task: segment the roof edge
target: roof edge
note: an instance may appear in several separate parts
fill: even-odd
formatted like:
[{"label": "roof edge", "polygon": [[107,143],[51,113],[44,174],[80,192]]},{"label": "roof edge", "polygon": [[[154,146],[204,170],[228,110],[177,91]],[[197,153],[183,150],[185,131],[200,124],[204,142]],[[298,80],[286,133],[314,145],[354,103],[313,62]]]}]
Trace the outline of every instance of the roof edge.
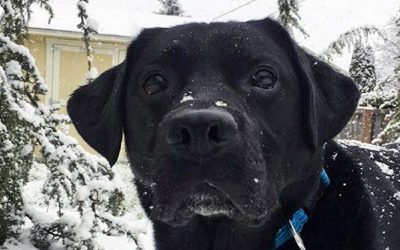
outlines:
[{"label": "roof edge", "polygon": [[[71,38],[80,39],[82,38],[82,34],[81,32],[73,31],[61,30],[49,29],[41,28],[29,27],[28,29],[28,33],[34,35],[40,35],[56,37],[65,38]],[[96,34],[92,35],[92,41],[101,41],[112,42],[129,43],[133,38],[128,36],[124,36],[108,34]]]}]

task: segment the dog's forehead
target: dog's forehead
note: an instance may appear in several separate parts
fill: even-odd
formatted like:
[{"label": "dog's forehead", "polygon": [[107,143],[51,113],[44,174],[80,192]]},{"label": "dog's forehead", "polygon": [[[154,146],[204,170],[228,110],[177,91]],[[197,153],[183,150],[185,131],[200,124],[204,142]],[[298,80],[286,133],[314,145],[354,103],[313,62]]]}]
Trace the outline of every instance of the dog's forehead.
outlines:
[{"label": "dog's forehead", "polygon": [[165,29],[152,44],[149,49],[154,56],[167,57],[169,56],[174,57],[178,56],[186,58],[198,60],[203,57],[214,57],[229,59],[240,58],[244,58],[272,51],[280,46],[269,36],[263,31],[254,26],[247,23],[233,22],[229,23],[196,23],[183,25]]},{"label": "dog's forehead", "polygon": [[203,46],[199,48],[204,48],[204,46],[209,46],[213,44],[223,44],[228,47],[232,45],[236,47],[244,44],[248,45],[252,43],[261,42],[265,36],[256,28],[246,23],[211,23],[209,24],[199,23],[197,24],[192,24],[173,27],[169,29],[164,33],[165,37],[165,42],[163,45],[167,47],[176,45],[177,41],[184,43],[188,42],[194,45]]}]

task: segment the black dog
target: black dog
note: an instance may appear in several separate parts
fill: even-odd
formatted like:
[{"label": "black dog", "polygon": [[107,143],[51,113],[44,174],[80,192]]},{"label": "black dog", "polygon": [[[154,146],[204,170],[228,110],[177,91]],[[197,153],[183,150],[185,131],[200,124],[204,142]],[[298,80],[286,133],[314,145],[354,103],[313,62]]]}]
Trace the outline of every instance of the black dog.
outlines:
[{"label": "black dog", "polygon": [[[304,224],[301,236],[307,249],[400,249],[400,201],[398,169],[393,167],[400,159],[400,154],[395,148],[377,151],[329,142],[345,125],[352,115],[357,105],[359,93],[351,79],[337,72],[327,64],[311,56],[297,45],[280,25],[269,19],[258,21],[203,24],[196,23],[167,28],[145,29],[129,46],[126,59],[123,63],[107,71],[91,83],[78,89],[69,100],[68,111],[76,127],[85,140],[112,164],[116,162],[123,132],[126,140],[127,151],[142,204],[154,225],[157,249],[187,249],[191,250],[232,249],[238,250],[297,249],[302,243],[297,234]],[[331,185],[324,171],[324,167],[331,179]]]}]

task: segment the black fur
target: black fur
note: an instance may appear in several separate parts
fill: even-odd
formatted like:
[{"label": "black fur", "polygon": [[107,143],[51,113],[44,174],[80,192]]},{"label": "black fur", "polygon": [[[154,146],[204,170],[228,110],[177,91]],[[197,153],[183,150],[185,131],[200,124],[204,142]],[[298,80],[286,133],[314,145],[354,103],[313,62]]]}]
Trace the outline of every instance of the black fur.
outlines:
[{"label": "black fur", "polygon": [[[74,92],[68,104],[68,111],[74,124],[83,138],[112,164],[116,162],[123,132],[129,158],[142,205],[154,224],[157,249],[191,249],[195,250],[222,249],[272,249],[275,233],[299,207],[306,208],[311,217],[302,234],[308,249],[383,249],[387,246],[394,250],[399,244],[400,233],[387,229],[385,238],[379,231],[379,219],[372,208],[376,201],[368,194],[367,183],[359,173],[361,168],[354,161],[359,157],[333,142],[326,144],[344,127],[356,108],[360,93],[350,78],[336,71],[327,64],[315,58],[297,45],[280,25],[269,19],[258,21],[218,23],[192,23],[165,29],[160,28],[144,30],[129,46],[125,62],[102,74],[98,79]],[[254,77],[260,70],[275,82],[273,87],[268,88],[253,86]],[[332,178],[332,184],[323,194],[318,174],[325,165]],[[296,249],[292,242],[288,242],[281,249]],[[343,191],[343,180],[348,182],[348,190]],[[399,226],[398,219],[392,219],[393,225]],[[149,88],[143,86],[149,79],[151,84]],[[398,162],[399,155],[390,156]]]}]

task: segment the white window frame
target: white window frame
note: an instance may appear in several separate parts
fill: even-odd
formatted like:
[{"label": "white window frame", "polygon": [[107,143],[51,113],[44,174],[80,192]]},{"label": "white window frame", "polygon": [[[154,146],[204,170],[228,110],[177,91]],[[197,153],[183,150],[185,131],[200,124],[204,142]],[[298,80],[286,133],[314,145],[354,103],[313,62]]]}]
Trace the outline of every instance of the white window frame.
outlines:
[{"label": "white window frame", "polygon": [[[60,76],[60,55],[61,51],[85,52],[84,44],[83,41],[58,38],[46,38],[46,82],[49,87],[50,92],[46,95],[45,102],[48,104],[59,104],[62,106],[66,106],[66,101],[59,98]],[[92,41],[91,46],[94,50],[96,54],[103,54],[112,56],[112,67],[120,63],[124,60],[126,51],[128,44],[118,43],[120,42],[114,42]]]}]

